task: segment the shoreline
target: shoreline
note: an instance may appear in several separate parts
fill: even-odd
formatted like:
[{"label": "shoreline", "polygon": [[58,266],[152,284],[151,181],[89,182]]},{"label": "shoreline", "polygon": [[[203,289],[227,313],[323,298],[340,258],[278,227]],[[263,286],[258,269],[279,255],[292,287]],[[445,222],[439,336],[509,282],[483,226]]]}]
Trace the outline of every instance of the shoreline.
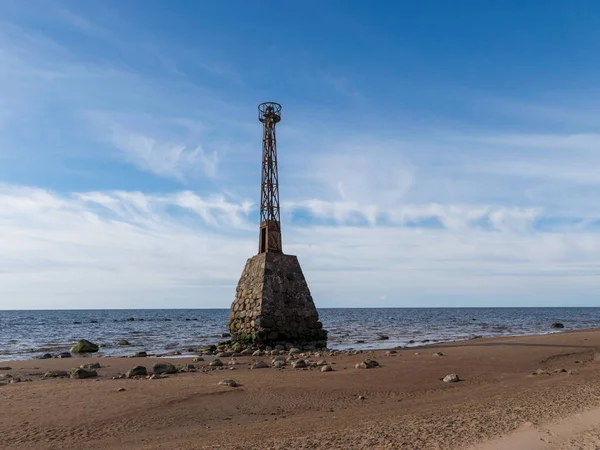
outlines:
[{"label": "shoreline", "polygon": [[[344,352],[354,350],[368,352],[374,351],[405,350],[416,349],[436,345],[447,344],[477,340],[498,339],[517,337],[542,336],[566,333],[600,330],[600,327],[596,328],[564,329],[549,330],[544,332],[517,334],[489,335],[477,335],[472,337],[461,339],[461,338],[449,340],[428,340],[428,342],[416,342],[413,344],[395,346],[391,345],[385,345],[386,340],[374,342],[382,342],[381,346],[373,347],[369,346],[372,342],[350,346],[338,347],[328,347],[327,350]],[[105,355],[102,351],[96,353],[82,354],[72,354],[72,358],[87,358],[91,357],[106,358],[131,358],[132,354],[138,351],[146,351],[137,346],[122,346],[124,352],[120,353]],[[149,357],[163,358],[167,359],[185,357],[192,357],[201,355],[201,352],[176,350],[180,354],[169,354],[168,349],[163,349],[163,351],[155,353],[147,352]],[[26,353],[19,353],[15,355],[38,354],[51,353],[55,356],[62,352],[69,352],[69,347],[77,342],[73,342],[72,344],[53,348],[47,347],[39,347],[44,350],[36,350]],[[0,355],[0,363],[16,361],[44,360],[44,358],[36,357],[25,358],[5,359],[14,355]],[[201,347],[207,344],[203,344],[198,347]],[[222,340],[229,339],[224,337]]]},{"label": "shoreline", "polygon": [[[296,369],[288,362],[284,368],[251,369],[251,365],[260,360],[271,366],[272,356],[234,358],[235,364],[229,365],[230,358],[222,358],[224,368],[210,368],[212,356],[193,364],[191,357],[167,358],[82,358],[17,361],[0,364],[11,368],[0,373],[22,378],[23,382],[0,385],[0,395],[11,414],[0,422],[0,448],[23,449],[85,448],[96,449],[237,449],[382,448],[465,449],[493,443],[499,438],[520,442],[526,438],[512,435],[527,426],[538,431],[555,421],[600,408],[600,386],[597,382],[600,361],[595,359],[600,346],[600,329],[562,331],[545,335],[474,339],[467,341],[438,343],[408,349],[367,351],[354,353],[295,355],[308,361],[326,360],[333,370],[324,374],[319,367]],[[138,364],[150,370],[155,362],[182,366],[194,364],[194,370],[155,379],[127,379],[118,377]],[[90,379],[42,378],[44,371],[69,370],[85,362],[100,362],[96,377]],[[562,432],[563,441],[586,439],[594,434],[582,425]],[[378,360],[379,368],[359,369],[354,365],[367,358]],[[451,372],[458,375],[462,381],[448,384],[440,380]],[[218,385],[222,379],[234,379],[239,387]],[[54,414],[57,404],[61,404],[61,415]]]}]

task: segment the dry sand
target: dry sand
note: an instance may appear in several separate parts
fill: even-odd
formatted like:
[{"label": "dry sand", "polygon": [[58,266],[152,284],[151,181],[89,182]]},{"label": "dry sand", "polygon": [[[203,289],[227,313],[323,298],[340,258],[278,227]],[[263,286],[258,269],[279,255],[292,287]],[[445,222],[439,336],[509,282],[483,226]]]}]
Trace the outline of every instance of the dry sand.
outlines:
[{"label": "dry sand", "polygon": [[[156,358],[75,358],[0,363],[13,369],[5,373],[34,380],[0,386],[0,448],[21,449],[308,449],[465,449],[600,449],[600,361],[594,361],[595,351],[600,348],[600,330],[594,330],[537,336],[474,340],[398,351],[394,356],[381,351],[359,355],[327,357],[334,370],[325,374],[316,369],[247,369],[252,357],[237,358],[237,369],[177,374],[158,380],[111,379],[138,364],[151,367]],[[83,362],[101,362],[97,380],[41,379],[39,374],[52,369],[70,370]],[[381,368],[355,370],[354,365],[368,356],[380,362]],[[464,381],[446,384],[439,380],[449,373],[457,373]],[[224,378],[233,378],[242,386],[235,388],[217,385]],[[191,358],[168,359],[175,364],[191,363]],[[539,368],[551,374],[531,376]],[[432,356],[437,350],[446,354],[442,357]],[[571,370],[572,374],[553,371],[562,369]],[[210,357],[196,366],[208,365]]]}]

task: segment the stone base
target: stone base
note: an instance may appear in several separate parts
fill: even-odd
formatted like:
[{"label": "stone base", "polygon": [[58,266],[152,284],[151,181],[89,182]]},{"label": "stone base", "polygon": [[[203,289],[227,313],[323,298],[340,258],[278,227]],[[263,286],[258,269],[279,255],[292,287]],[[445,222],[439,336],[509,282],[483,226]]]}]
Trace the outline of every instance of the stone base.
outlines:
[{"label": "stone base", "polygon": [[236,290],[236,297],[231,308],[229,327],[232,337],[232,341],[247,344],[252,343],[263,347],[290,344],[297,346],[313,346],[317,348],[325,347],[327,342],[327,332],[322,329],[322,324],[319,320],[317,311],[301,268],[296,256],[272,252],[265,252],[248,259]]}]

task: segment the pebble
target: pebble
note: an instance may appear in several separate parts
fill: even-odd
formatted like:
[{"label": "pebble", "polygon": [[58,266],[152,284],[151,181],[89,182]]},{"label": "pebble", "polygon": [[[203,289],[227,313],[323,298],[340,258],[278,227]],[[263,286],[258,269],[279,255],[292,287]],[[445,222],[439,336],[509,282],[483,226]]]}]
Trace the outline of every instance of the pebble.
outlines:
[{"label": "pebble", "polygon": [[455,374],[449,374],[443,378],[443,381],[446,382],[456,382],[460,381],[460,378]]},{"label": "pebble", "polygon": [[55,371],[50,371],[46,372],[43,376],[43,378],[49,378],[66,377],[70,375],[65,371],[57,370],[53,370]]},{"label": "pebble", "polygon": [[126,376],[127,378],[131,378],[137,376],[147,376],[147,371],[146,367],[142,366],[136,366],[126,372]]},{"label": "pebble", "polygon": [[440,357],[445,356],[442,352],[437,352],[433,354],[433,356],[437,356]]},{"label": "pebble", "polygon": [[177,369],[176,368],[173,364],[167,363],[156,363],[152,366],[152,370],[153,374],[172,374],[177,373]]},{"label": "pebble", "polygon": [[70,378],[75,379],[79,379],[92,378],[97,376],[97,372],[93,370],[88,370],[80,368],[76,368],[72,370],[70,374]]},{"label": "pebble", "polygon": [[126,391],[126,389],[122,387],[120,388],[119,388],[117,392],[122,392]]},{"label": "pebble", "polygon": [[293,368],[298,369],[306,368],[307,366],[307,364],[305,360],[301,359],[298,360],[292,363]]},{"label": "pebble", "polygon": [[204,358],[200,357],[196,357],[194,358],[193,358],[192,362],[200,362],[204,361]]},{"label": "pebble", "polygon": [[329,365],[325,365],[321,367],[321,372],[329,372],[333,370],[331,366]]},{"label": "pebble", "polygon": [[357,399],[361,400],[365,400],[366,398],[366,397],[361,395],[357,397],[359,398]]},{"label": "pebble", "polygon": [[235,380],[231,379],[226,379],[219,381],[218,385],[224,385],[232,387],[237,387],[238,385]]},{"label": "pebble", "polygon": [[262,361],[259,361],[253,364],[252,364],[251,368],[254,369],[268,368],[269,366],[266,362]]},{"label": "pebble", "polygon": [[365,359],[365,360],[355,365],[355,368],[360,369],[367,369],[374,368],[379,366],[379,364],[377,361],[369,359]]}]

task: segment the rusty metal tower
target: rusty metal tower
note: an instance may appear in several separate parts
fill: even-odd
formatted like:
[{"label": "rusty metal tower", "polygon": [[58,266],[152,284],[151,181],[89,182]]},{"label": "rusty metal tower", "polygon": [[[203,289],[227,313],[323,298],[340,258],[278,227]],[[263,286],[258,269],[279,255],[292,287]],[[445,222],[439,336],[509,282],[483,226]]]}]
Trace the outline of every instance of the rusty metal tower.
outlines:
[{"label": "rusty metal tower", "polygon": [[259,253],[272,252],[282,253],[281,227],[280,222],[280,211],[278,177],[276,134],[276,125],[281,119],[281,105],[273,102],[265,102],[258,106],[259,120],[263,125],[262,166],[260,221],[259,248]]}]

